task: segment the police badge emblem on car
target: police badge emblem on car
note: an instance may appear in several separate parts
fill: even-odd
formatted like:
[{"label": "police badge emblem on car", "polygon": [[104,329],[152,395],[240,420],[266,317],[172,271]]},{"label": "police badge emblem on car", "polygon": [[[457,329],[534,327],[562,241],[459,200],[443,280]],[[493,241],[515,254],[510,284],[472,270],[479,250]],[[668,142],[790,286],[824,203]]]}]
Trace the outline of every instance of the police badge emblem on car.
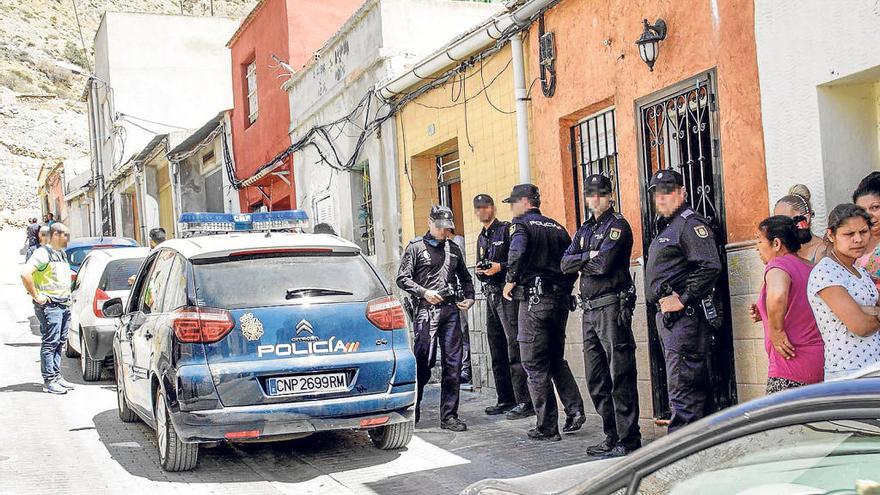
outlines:
[{"label": "police badge emblem on car", "polygon": [[262,324],[252,313],[245,313],[240,319],[240,323],[242,335],[249,341],[256,341],[262,336],[264,332]]}]

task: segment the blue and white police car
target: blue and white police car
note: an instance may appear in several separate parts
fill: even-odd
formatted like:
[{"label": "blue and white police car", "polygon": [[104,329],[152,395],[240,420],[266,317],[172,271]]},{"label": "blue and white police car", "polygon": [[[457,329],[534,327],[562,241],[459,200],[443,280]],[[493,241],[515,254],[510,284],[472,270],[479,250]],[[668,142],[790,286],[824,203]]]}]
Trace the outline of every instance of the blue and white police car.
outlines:
[{"label": "blue and white police car", "polygon": [[301,437],[322,430],[363,429],[379,449],[398,449],[407,445],[413,434],[413,408],[416,397],[415,361],[402,305],[356,245],[335,236],[299,233],[308,220],[302,211],[241,214],[190,213],[181,215],[179,227],[186,237],[166,241],[149,254],[141,267],[126,305],[118,298],[103,303],[103,315],[120,319],[114,341],[119,418],[126,423],[141,419],[156,430],[161,465],[168,471],[186,471],[196,467],[200,443],[268,441]]}]

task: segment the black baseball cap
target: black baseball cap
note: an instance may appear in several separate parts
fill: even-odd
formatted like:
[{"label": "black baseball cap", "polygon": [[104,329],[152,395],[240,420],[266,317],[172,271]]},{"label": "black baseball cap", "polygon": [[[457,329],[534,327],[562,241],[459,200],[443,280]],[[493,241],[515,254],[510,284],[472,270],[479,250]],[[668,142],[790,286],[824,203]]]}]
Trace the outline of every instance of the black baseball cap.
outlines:
[{"label": "black baseball cap", "polygon": [[663,190],[667,190],[680,188],[684,186],[682,175],[674,170],[668,169],[664,169],[656,172],[651,178],[649,186],[649,190],[657,188]]},{"label": "black baseball cap", "polygon": [[503,200],[504,203],[513,203],[523,198],[540,199],[540,195],[538,187],[532,184],[519,184],[514,186],[509,197]]},{"label": "black baseball cap", "polygon": [[451,229],[455,228],[453,217],[453,213],[451,209],[445,206],[439,205],[433,205],[428,216],[437,228]]},{"label": "black baseball cap", "polygon": [[612,184],[610,178],[604,175],[598,174],[594,174],[587,177],[584,183],[584,194],[593,194],[606,195],[612,193]]},{"label": "black baseball cap", "polygon": [[477,194],[473,199],[473,204],[474,208],[490,206],[494,206],[494,201],[492,197],[487,194]]}]

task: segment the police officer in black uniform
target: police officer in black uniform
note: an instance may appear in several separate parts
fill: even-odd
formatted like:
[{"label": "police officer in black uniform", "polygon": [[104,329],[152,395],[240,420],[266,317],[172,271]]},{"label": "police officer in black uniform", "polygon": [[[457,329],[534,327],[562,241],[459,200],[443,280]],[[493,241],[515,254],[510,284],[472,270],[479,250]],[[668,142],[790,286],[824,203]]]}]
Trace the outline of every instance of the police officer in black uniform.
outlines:
[{"label": "police officer in black uniform", "polygon": [[537,416],[537,425],[527,433],[529,437],[536,440],[559,441],[557,400],[554,388],[558,391],[567,416],[563,431],[570,432],[580,429],[585,421],[583,402],[570,368],[564,357],[565,333],[575,276],[563,274],[560,269],[562,255],[572,240],[564,227],[554,220],[542,215],[539,209],[541,202],[538,188],[531,184],[518,184],[504,202],[509,203],[515,216],[509,230],[511,239],[508,260],[508,271],[503,292],[504,298],[521,300],[518,315],[518,336],[523,365],[528,377],[528,387]]},{"label": "police officer in black uniform", "polygon": [[[436,360],[438,345],[442,356],[441,402],[440,409],[440,428],[458,432],[467,430],[466,425],[458,416],[463,343],[460,322],[460,310],[468,310],[474,303],[474,289],[471,276],[466,268],[462,251],[450,238],[454,227],[452,210],[444,206],[432,206],[429,217],[429,232],[409,243],[403,255],[397,278],[397,285],[414,297],[414,353],[416,357],[418,394],[415,414],[417,423],[420,417],[420,409],[424,388],[431,376],[431,370]],[[457,302],[457,293],[462,293],[463,299]]]},{"label": "police officer in black uniform", "polygon": [[681,174],[672,170],[660,170],[652,178],[649,186],[654,195],[654,202],[659,216],[658,233],[650,244],[646,266],[646,295],[649,302],[660,305],[656,322],[665,355],[668,390],[672,413],[668,430],[672,432],[712,412],[712,399],[710,394],[709,359],[711,332],[710,324],[713,290],[722,268],[717,244],[708,222],[685,203],[685,193]]},{"label": "police officer in black uniform", "polygon": [[509,245],[509,231],[510,223],[496,218],[496,210],[493,198],[486,194],[478,194],[473,201],[475,213],[483,227],[477,239],[477,257],[476,276],[483,284],[483,292],[486,298],[486,330],[497,396],[497,405],[487,407],[485,411],[489,416],[506,413],[509,419],[517,419],[535,415],[528,389],[526,374],[522,366],[517,335],[518,301],[509,301],[501,296],[506,277]]},{"label": "police officer in black uniform", "polygon": [[596,173],[585,180],[584,193],[591,216],[578,230],[562,259],[561,268],[564,273],[580,273],[580,293],[581,299],[584,359],[588,389],[594,405],[602,419],[605,438],[603,442],[588,448],[587,453],[593,456],[621,457],[641,447],[635,354],[635,342],[632,330],[632,312],[636,300],[629,268],[633,242],[632,230],[626,219],[611,207],[612,184],[608,177]]}]

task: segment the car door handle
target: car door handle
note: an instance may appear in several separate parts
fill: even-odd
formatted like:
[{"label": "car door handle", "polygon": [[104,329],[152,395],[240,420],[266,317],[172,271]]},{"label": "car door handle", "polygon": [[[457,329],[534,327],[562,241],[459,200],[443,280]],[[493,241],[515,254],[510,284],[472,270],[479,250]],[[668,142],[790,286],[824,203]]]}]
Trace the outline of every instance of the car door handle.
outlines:
[{"label": "car door handle", "polygon": [[153,336],[149,331],[145,331],[144,336],[144,337],[146,340],[150,340]]}]

